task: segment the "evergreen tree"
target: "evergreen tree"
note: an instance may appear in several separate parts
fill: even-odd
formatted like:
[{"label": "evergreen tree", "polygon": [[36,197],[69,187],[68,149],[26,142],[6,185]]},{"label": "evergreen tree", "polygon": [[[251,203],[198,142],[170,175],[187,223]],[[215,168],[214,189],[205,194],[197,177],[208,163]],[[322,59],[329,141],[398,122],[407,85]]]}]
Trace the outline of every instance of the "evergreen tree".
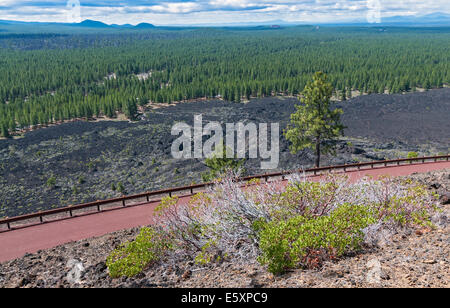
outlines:
[{"label": "evergreen tree", "polygon": [[239,160],[236,158],[227,158],[227,148],[222,140],[222,144],[216,149],[216,153],[212,157],[205,160],[205,165],[210,169],[210,173],[204,173],[202,176],[204,182],[213,181],[219,177],[224,175],[228,172],[239,172],[242,167],[244,160]]},{"label": "evergreen tree", "polygon": [[291,122],[288,128],[285,132],[285,136],[291,143],[290,148],[293,154],[306,148],[311,148],[315,150],[316,158],[316,167],[320,167],[321,153],[330,153],[333,148],[332,143],[335,139],[343,134],[344,126],[341,124],[340,117],[343,111],[339,109],[332,110],[330,100],[333,90],[332,85],[328,82],[326,74],[318,71],[314,76],[312,82],[309,82],[302,93],[303,97],[302,104],[296,106],[297,111],[291,115]]},{"label": "evergreen tree", "polygon": [[2,137],[9,138],[10,136],[8,129],[8,127],[5,123],[1,123],[0,125],[1,133]]}]

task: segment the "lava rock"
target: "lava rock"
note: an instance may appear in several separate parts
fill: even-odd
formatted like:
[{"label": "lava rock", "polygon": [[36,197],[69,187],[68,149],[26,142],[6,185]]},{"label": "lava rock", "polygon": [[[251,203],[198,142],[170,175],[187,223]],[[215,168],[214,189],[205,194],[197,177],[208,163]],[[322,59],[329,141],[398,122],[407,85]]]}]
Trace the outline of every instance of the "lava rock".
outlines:
[{"label": "lava rock", "polygon": [[450,204],[450,192],[447,192],[442,195],[441,196],[440,200],[442,205],[446,205]]}]

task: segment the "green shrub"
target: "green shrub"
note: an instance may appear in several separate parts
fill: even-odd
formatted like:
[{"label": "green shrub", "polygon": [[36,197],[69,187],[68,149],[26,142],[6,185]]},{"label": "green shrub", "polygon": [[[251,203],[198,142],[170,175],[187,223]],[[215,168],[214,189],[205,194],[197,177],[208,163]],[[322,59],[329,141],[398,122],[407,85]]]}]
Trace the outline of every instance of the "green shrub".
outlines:
[{"label": "green shrub", "polygon": [[333,204],[336,200],[337,192],[339,188],[339,183],[333,181],[321,183],[319,182],[307,182],[293,183],[289,184],[283,192],[274,196],[275,209],[271,213],[274,219],[286,220],[295,216],[319,216],[327,215],[332,210]]},{"label": "green shrub", "polygon": [[215,153],[209,158],[205,159],[205,164],[211,171],[202,174],[202,178],[203,182],[210,182],[215,180],[225,175],[230,172],[239,172],[243,165],[244,161],[236,158],[228,158],[228,150],[223,141],[216,149]]},{"label": "green shrub", "polygon": [[127,277],[131,277],[140,273],[147,267],[153,263],[158,261],[171,247],[170,241],[169,241],[159,232],[151,228],[143,228],[135,241],[124,244],[111,253],[106,262],[111,278]]},{"label": "green shrub", "polygon": [[74,186],[72,188],[72,192],[74,195],[78,194],[79,190],[78,191],[78,187]]},{"label": "green shrub", "polygon": [[[426,227],[435,228],[431,221],[432,214],[440,210],[434,204],[428,200],[437,200],[439,196],[428,191],[427,187],[417,184],[415,185],[410,181],[406,179],[405,184],[410,186],[404,188],[403,195],[401,196],[394,196],[390,198],[383,197],[377,202],[371,205],[372,208],[376,216],[379,221],[396,223],[398,226],[405,227]],[[385,190],[389,188],[389,180],[383,183]]]},{"label": "green shrub", "polygon": [[89,170],[89,171],[93,171],[95,167],[95,166],[93,162],[89,162],[88,164],[87,162],[87,166]]},{"label": "green shrub", "polygon": [[117,191],[121,193],[124,193],[125,192],[125,188],[122,182],[119,182],[117,185]]},{"label": "green shrub", "polygon": [[47,180],[46,185],[50,188],[54,188],[56,185],[56,178],[52,176],[53,177],[51,177]]},{"label": "green shrub", "polygon": [[332,258],[341,256],[347,252],[359,249],[364,239],[363,229],[375,222],[374,218],[369,207],[352,205],[342,205],[331,213],[329,216],[313,217],[299,216],[287,220],[270,222],[263,226],[259,223],[260,234],[259,245],[261,252],[259,262],[264,265],[268,265],[268,269],[271,273],[278,274],[290,269],[300,266],[314,266],[320,257]]},{"label": "green shrub", "polygon": [[419,156],[420,155],[416,152],[409,152],[407,156],[408,159],[418,158]]},{"label": "green shrub", "polygon": [[201,251],[195,258],[195,262],[196,264],[205,265],[215,262],[220,262],[221,258],[220,256],[217,256],[213,253],[211,253],[210,249],[216,247],[217,243],[213,240],[209,240],[202,248]]}]

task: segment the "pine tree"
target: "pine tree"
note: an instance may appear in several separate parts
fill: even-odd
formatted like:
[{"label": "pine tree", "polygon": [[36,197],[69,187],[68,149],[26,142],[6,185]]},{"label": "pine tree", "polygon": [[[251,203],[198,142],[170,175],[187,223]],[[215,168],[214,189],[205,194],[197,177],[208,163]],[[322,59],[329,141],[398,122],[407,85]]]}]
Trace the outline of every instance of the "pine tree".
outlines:
[{"label": "pine tree", "polygon": [[10,136],[9,132],[8,127],[6,124],[2,122],[0,125],[1,133],[2,137],[9,138]]},{"label": "pine tree", "polygon": [[317,72],[314,76],[312,82],[309,82],[302,93],[303,97],[302,104],[296,106],[297,111],[291,115],[291,122],[288,128],[285,132],[285,136],[291,143],[290,147],[292,154],[307,148],[315,149],[316,159],[315,166],[320,167],[321,153],[332,153],[334,140],[343,134],[344,126],[341,124],[340,117],[343,112],[340,108],[332,110],[330,101],[333,91],[333,87],[327,80],[327,75],[321,72]]},{"label": "pine tree", "polygon": [[211,171],[202,175],[203,181],[206,182],[212,181],[225,174],[228,172],[238,172],[242,166],[245,160],[239,160],[236,158],[227,158],[227,148],[222,140],[222,144],[218,146],[215,153],[212,157],[205,160],[205,164]]}]

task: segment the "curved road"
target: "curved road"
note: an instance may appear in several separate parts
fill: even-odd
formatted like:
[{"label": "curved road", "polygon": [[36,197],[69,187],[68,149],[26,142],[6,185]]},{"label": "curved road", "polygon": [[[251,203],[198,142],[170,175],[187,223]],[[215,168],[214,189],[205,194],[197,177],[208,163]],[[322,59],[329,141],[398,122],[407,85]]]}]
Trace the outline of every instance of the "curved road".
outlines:
[{"label": "curved road", "polygon": [[[100,236],[117,231],[151,224],[151,219],[154,208],[159,204],[155,202],[134,207],[124,208],[83,216],[73,218],[19,229],[4,233],[0,233],[0,263],[21,257],[27,253],[34,253],[40,250],[49,249],[67,243]],[[415,173],[422,173],[450,168],[450,162],[439,162],[435,163],[415,164],[346,172],[353,182],[367,175],[378,177],[383,175],[400,176],[406,176]],[[179,202],[188,202],[190,197],[182,197]],[[313,176],[312,180],[319,178]]]}]

